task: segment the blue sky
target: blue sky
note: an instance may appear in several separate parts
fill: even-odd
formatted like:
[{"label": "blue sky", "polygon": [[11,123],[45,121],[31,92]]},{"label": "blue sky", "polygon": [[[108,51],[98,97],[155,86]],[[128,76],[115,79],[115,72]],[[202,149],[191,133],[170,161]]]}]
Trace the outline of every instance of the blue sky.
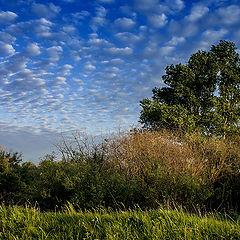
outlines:
[{"label": "blue sky", "polygon": [[161,76],[164,72],[165,67],[170,64],[186,63],[190,55],[200,49],[208,50],[212,44],[217,44],[220,39],[233,41],[239,49],[240,29],[240,0],[217,0],[199,1],[169,0],[60,0],[56,1],[24,0],[0,0],[0,144],[6,148],[22,152],[25,160],[30,160],[37,162],[39,157],[53,149],[53,143],[57,141],[60,133],[75,131],[83,131],[91,133],[97,133],[111,131],[116,127],[130,126],[138,122],[140,108],[139,101],[146,97],[150,97],[152,88],[156,86],[162,86]]}]

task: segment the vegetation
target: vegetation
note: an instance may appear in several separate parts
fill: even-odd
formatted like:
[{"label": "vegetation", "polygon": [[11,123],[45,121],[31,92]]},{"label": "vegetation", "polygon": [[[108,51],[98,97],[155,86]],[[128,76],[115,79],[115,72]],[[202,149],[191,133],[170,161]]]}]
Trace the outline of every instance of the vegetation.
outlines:
[{"label": "vegetation", "polygon": [[197,133],[184,135],[167,131],[133,131],[103,141],[94,145],[89,145],[90,141],[83,138],[75,138],[75,144],[65,144],[59,148],[62,157],[60,161],[53,155],[48,155],[37,165],[29,163],[12,162],[12,155],[2,153],[0,161],[0,199],[7,205],[14,204],[23,205],[27,202],[33,205],[37,204],[42,210],[52,210],[60,208],[68,202],[82,209],[89,209],[101,206],[120,209],[123,204],[126,208],[138,205],[143,209],[156,208],[160,205],[180,205],[192,211],[198,208],[203,210],[240,211],[239,199],[240,195],[240,136],[222,139],[211,137],[207,138]]},{"label": "vegetation", "polygon": [[225,137],[234,134],[240,134],[240,59],[235,47],[234,43],[226,41],[222,41],[216,46],[213,45],[210,51],[199,51],[191,56],[186,65],[181,64],[166,66],[166,73],[163,77],[163,82],[168,86],[160,88],[154,88],[152,100],[144,98],[141,102],[142,111],[141,112],[140,121],[145,127],[153,129],[164,128],[175,130],[179,129],[182,131],[192,132],[197,129],[207,135],[212,135]]},{"label": "vegetation", "polygon": [[192,239],[196,240],[201,239],[240,239],[240,218],[235,215],[234,219],[226,215],[224,216],[214,214],[196,215],[187,214],[180,210],[163,210],[163,209],[144,211],[139,209],[124,211],[114,211],[101,209],[92,211],[80,211],[76,212],[72,206],[68,205],[64,211],[52,212],[41,212],[35,208],[23,207],[0,207],[0,217],[1,221],[0,228],[0,238],[12,240],[36,239],[107,239],[105,240],[131,239]]}]

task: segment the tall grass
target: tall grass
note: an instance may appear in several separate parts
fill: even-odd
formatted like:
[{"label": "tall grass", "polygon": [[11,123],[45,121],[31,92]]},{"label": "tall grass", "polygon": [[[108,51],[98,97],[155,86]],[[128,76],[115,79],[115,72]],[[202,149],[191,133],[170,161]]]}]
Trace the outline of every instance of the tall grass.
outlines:
[{"label": "tall grass", "polygon": [[165,210],[161,209],[145,211],[138,209],[123,211],[114,211],[101,209],[92,211],[75,211],[72,205],[68,205],[64,211],[54,212],[41,212],[35,208],[25,207],[0,207],[0,239],[22,239],[20,240],[29,239],[107,239],[111,240],[124,239],[191,239],[197,240],[200,239],[240,239],[240,220],[238,216],[234,219],[227,216],[216,215],[212,214],[204,215],[193,215],[185,213],[180,210]]}]

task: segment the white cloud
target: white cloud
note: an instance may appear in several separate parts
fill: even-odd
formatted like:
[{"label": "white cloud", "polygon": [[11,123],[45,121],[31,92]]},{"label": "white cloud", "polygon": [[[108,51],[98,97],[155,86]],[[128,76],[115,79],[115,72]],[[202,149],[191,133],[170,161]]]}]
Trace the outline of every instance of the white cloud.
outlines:
[{"label": "white cloud", "polygon": [[154,7],[158,4],[158,0],[134,0],[136,7],[140,10],[146,11],[149,10],[154,9]]},{"label": "white cloud", "polygon": [[200,26],[194,22],[189,22],[191,21],[182,20],[184,21],[178,21],[180,22],[175,21],[171,21],[170,23],[169,32],[176,36],[186,37],[190,37],[199,33],[198,32],[202,31],[201,30]]},{"label": "white cloud", "polygon": [[41,18],[36,21],[40,23],[38,24],[42,24],[46,26],[52,26],[53,24],[53,23],[45,18]]},{"label": "white cloud", "polygon": [[114,23],[115,23],[116,26],[124,30],[131,30],[136,24],[136,22],[129,18],[123,17],[125,18],[120,18],[116,19]]},{"label": "white cloud", "polygon": [[50,3],[49,6],[50,10],[55,13],[58,14],[61,10],[61,8],[60,7],[55,5],[52,3]]},{"label": "white cloud", "polygon": [[89,62],[87,63],[86,64],[84,67],[86,70],[92,71],[96,69],[96,67]]},{"label": "white cloud", "polygon": [[64,26],[63,27],[63,31],[67,32],[68,33],[72,33],[76,31],[76,28],[72,25],[66,25]]},{"label": "white cloud", "polygon": [[142,36],[138,36],[133,34],[129,32],[120,32],[122,33],[117,33],[115,36],[121,41],[127,43],[129,45],[133,44],[142,40],[143,40]]},{"label": "white cloud", "polygon": [[191,21],[195,21],[200,19],[204,16],[209,12],[209,8],[205,6],[201,5],[198,5],[194,6],[191,10],[191,12],[189,16],[186,16],[186,20]]},{"label": "white cloud", "polygon": [[3,12],[5,11],[1,11],[0,14],[0,24],[9,24],[13,21],[19,16],[13,12],[9,11]]},{"label": "white cloud", "polygon": [[183,37],[174,37],[176,36],[172,37],[172,39],[167,43],[170,45],[174,45],[175,46],[182,43],[186,41],[187,40]]},{"label": "white cloud", "polygon": [[27,55],[28,56],[33,57],[31,56],[36,56],[40,54],[41,54],[40,48],[39,47],[37,43],[32,43],[28,45],[25,51]]},{"label": "white cloud", "polygon": [[10,77],[14,80],[6,86],[6,89],[10,91],[14,91],[12,90],[19,92],[24,91],[22,92],[35,91],[39,91],[40,89],[40,87],[44,87],[45,85],[45,80],[41,78],[36,77],[33,72],[29,69],[23,69],[22,71],[18,72]]},{"label": "white cloud", "polygon": [[75,18],[77,20],[82,20],[91,15],[90,14],[88,11],[84,10],[83,11],[77,12],[72,14],[73,18]]},{"label": "white cloud", "polygon": [[96,16],[92,18],[90,26],[92,29],[92,30],[96,32],[100,26],[101,27],[104,26],[106,24],[107,20],[105,17],[106,17],[107,12],[106,8],[105,8],[102,6],[96,8]]},{"label": "white cloud", "polygon": [[5,69],[7,69],[7,72],[11,72],[13,73],[24,70],[26,67],[27,63],[27,59],[22,56],[18,55],[13,55],[9,60],[8,62],[5,62]]},{"label": "white cloud", "polygon": [[6,32],[2,31],[0,31],[0,41],[2,41],[8,43],[12,43],[16,41],[16,37],[13,36]]},{"label": "white cloud", "polygon": [[48,47],[47,52],[50,57],[50,60],[56,62],[54,61],[59,61],[60,57],[61,53],[62,55],[63,50],[61,46],[54,46],[49,48]]},{"label": "white cloud", "polygon": [[160,28],[164,26],[168,22],[167,17],[164,13],[163,13],[159,15],[155,14],[149,15],[149,21],[151,25],[152,26],[156,28]]},{"label": "white cloud", "polygon": [[132,48],[127,47],[123,48],[112,47],[110,48],[105,48],[104,51],[109,54],[112,55],[120,55],[127,56],[132,54],[133,52]]},{"label": "white cloud", "polygon": [[110,44],[107,40],[98,38],[98,37],[93,35],[89,40],[88,43],[93,46],[96,47],[102,47],[106,46],[105,47],[110,45]]},{"label": "white cloud", "polygon": [[100,26],[104,26],[106,22],[106,19],[103,17],[93,17],[92,20],[91,27],[93,31],[97,31]]},{"label": "white cloud", "polygon": [[180,0],[167,0],[165,3],[168,8],[174,11],[179,11],[183,9],[185,5],[184,6],[184,1]]},{"label": "white cloud", "polygon": [[233,24],[240,23],[240,7],[236,5],[232,5],[227,7],[221,8],[218,11],[218,12],[220,19],[223,23],[228,24]]},{"label": "white cloud", "polygon": [[31,9],[34,14],[39,17],[47,18],[51,18],[56,16],[56,14],[58,14],[60,12],[61,8],[57,6],[56,6],[52,3],[51,3],[47,5],[42,4],[38,3],[33,3],[32,5],[32,9]]},{"label": "white cloud", "polygon": [[199,41],[199,46],[202,49],[206,50],[214,43],[224,38],[224,36],[229,32],[225,29],[215,30],[213,30],[210,29],[203,32],[201,37],[201,41]]},{"label": "white cloud", "polygon": [[61,76],[57,76],[56,79],[55,84],[58,85],[65,85],[66,83],[66,78]]},{"label": "white cloud", "polygon": [[71,74],[71,69],[73,69],[73,66],[69,64],[66,64],[62,66],[60,70],[60,75],[66,76]]},{"label": "white cloud", "polygon": [[0,57],[12,55],[16,52],[15,51],[12,45],[11,44],[7,44],[3,42],[0,42]]}]

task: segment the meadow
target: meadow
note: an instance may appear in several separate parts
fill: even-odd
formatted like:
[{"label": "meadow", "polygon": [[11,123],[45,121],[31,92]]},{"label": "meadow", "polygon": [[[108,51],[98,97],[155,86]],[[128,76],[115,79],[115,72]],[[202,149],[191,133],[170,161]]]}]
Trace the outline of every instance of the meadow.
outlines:
[{"label": "meadow", "polygon": [[210,239],[240,239],[240,218],[236,216],[234,219],[227,215],[211,214],[206,214],[202,215],[185,213],[181,210],[165,210],[161,208],[145,211],[138,209],[123,211],[114,211],[102,209],[87,211],[75,211],[72,205],[67,205],[64,211],[52,212],[41,212],[35,208],[27,207],[0,207],[0,214],[1,223],[0,228],[0,239],[22,239],[92,239],[110,239],[114,240],[121,239]]}]

